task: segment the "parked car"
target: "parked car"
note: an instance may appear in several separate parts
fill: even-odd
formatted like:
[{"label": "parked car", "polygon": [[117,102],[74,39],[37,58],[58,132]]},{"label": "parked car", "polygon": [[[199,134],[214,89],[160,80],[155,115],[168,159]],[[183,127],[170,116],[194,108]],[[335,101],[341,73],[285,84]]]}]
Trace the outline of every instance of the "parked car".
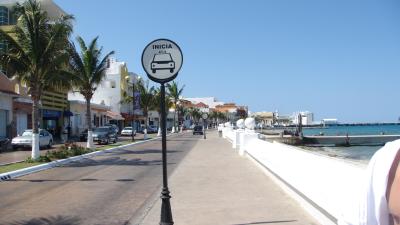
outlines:
[{"label": "parked car", "polygon": [[132,136],[132,131],[133,133],[133,135],[136,136],[136,130],[133,130],[132,127],[126,127],[121,131],[121,135],[124,136]]},{"label": "parked car", "polygon": [[116,131],[113,127],[109,126],[102,126],[104,127],[99,127],[93,130],[93,141],[97,142],[99,144],[103,143],[108,144],[111,142],[116,143],[118,139]]},{"label": "parked car", "polygon": [[201,135],[205,134],[203,132],[203,127],[199,125],[195,125],[197,126],[194,126],[193,131],[193,135],[200,134]]},{"label": "parked car", "polygon": [[117,125],[113,124],[107,124],[103,126],[108,126],[113,127],[114,130],[115,128],[115,131],[118,135],[119,131],[119,129]]},{"label": "parked car", "polygon": [[0,137],[0,152],[2,151],[6,151],[9,145],[10,141],[8,138],[4,137]]},{"label": "parked car", "polygon": [[82,141],[87,141],[88,133],[88,129],[86,129],[80,133],[79,136],[79,140]]},{"label": "parked car", "polygon": [[149,125],[149,127],[147,129],[147,133],[157,133],[158,131],[158,127],[154,125]]},{"label": "parked car", "polygon": [[[16,136],[18,137],[13,138],[11,142],[13,149],[15,149],[19,147],[31,147],[32,145],[32,129],[28,129],[23,132],[21,136]],[[45,146],[50,149],[53,143],[53,136],[48,131],[43,129],[39,129],[39,147],[43,147]]]}]

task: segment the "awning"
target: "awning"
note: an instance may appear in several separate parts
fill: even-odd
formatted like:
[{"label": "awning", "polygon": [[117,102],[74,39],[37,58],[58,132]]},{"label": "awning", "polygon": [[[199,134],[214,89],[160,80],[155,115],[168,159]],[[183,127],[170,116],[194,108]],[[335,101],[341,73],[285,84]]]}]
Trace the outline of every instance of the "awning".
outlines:
[{"label": "awning", "polygon": [[73,116],[73,113],[71,111],[67,110],[66,109],[63,113],[64,117],[69,117]]},{"label": "awning", "polygon": [[121,114],[115,112],[109,111],[107,111],[106,114],[106,116],[112,119],[113,120],[125,120],[121,115]]},{"label": "awning", "polygon": [[43,119],[54,120],[56,120],[61,117],[61,113],[63,112],[54,110],[43,109],[42,111]]}]

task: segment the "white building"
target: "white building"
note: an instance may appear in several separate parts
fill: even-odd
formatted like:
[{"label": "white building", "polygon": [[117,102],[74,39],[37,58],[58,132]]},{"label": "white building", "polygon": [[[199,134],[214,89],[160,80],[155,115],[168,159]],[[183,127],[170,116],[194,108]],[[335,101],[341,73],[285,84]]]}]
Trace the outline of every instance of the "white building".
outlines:
[{"label": "white building", "polygon": [[[120,62],[115,59],[110,57],[107,62],[108,64],[107,68],[105,72],[106,74],[104,80],[100,83],[95,92],[90,102],[97,105],[103,105],[109,107],[109,111],[107,114],[108,120],[120,126],[120,129],[123,125],[122,122],[124,119],[121,115],[121,113],[129,113],[129,105],[125,104],[121,104],[123,92],[128,90],[128,82],[132,79],[127,79],[127,77],[133,77],[138,76],[132,73],[128,73],[127,66],[125,62]],[[78,92],[69,92],[68,95],[68,100],[73,101],[81,101],[85,102],[85,98]]]},{"label": "white building", "polygon": [[328,125],[334,125],[338,124],[338,119],[334,118],[329,118],[331,119],[323,119],[322,118],[321,123],[323,126]]},{"label": "white building", "polygon": [[[159,113],[156,111],[152,110],[148,112],[149,121],[149,125],[153,125],[159,127],[160,125],[160,121],[161,121]],[[167,129],[171,128],[173,125],[174,114],[174,110],[173,109],[169,109],[171,110],[167,113],[166,118],[167,119],[166,124]],[[177,121],[177,118],[176,119]]]},{"label": "white building", "polygon": [[22,86],[15,80],[10,80],[7,76],[0,72],[0,137],[13,137],[18,134],[22,134],[27,128],[31,128],[32,120],[31,116],[32,110],[32,102],[29,97],[27,93],[27,88]]},{"label": "white building", "polygon": [[302,125],[312,125],[314,122],[314,117],[312,112],[307,111],[303,111],[301,112],[295,112],[292,117],[293,124],[298,125],[299,123],[299,115],[301,115],[301,119]]},{"label": "white building", "polygon": [[[43,10],[46,11],[49,18],[58,18],[63,15],[66,15],[66,13],[56,4],[51,0],[38,0]],[[0,6],[3,6],[8,8],[12,11],[12,7],[17,3],[23,4],[22,3],[26,1],[24,0],[1,0],[0,2]]]},{"label": "white building", "polygon": [[[72,100],[70,103],[70,111],[74,114],[70,118],[71,131],[71,135],[76,136],[80,134],[83,131],[88,128],[86,117],[86,101]],[[91,116],[92,124],[96,127],[102,126],[108,123],[108,117],[107,113],[110,109],[110,106],[100,105],[102,104],[97,104],[91,103]]]},{"label": "white building", "polygon": [[[13,98],[18,97],[17,93],[16,93],[11,89],[10,89],[5,85],[0,85],[0,138],[5,137],[9,137],[11,136],[10,132],[8,128],[11,124],[13,120]],[[0,73],[0,81],[6,80],[7,79],[4,75]]]}]

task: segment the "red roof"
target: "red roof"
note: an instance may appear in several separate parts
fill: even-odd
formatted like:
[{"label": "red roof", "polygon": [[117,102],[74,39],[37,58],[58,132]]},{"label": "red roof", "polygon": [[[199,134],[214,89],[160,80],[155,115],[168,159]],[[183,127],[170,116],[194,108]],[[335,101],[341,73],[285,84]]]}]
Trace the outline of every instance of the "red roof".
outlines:
[{"label": "red roof", "polygon": [[210,107],[202,102],[200,102],[194,105],[194,106],[198,108],[206,108]]}]

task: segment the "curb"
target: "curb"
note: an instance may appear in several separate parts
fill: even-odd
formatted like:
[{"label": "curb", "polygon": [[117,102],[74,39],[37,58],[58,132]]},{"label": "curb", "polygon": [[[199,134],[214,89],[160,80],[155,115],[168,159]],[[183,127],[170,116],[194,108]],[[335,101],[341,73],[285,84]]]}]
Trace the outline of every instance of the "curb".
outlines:
[{"label": "curb", "polygon": [[[115,150],[140,144],[161,139],[161,137],[155,137],[150,139],[132,143],[115,147],[104,150],[97,151],[89,153],[82,155],[71,157],[70,158],[57,160],[47,163],[18,170],[4,173],[0,174],[0,182],[5,181],[22,176],[30,174],[49,169],[74,161],[78,161],[82,159],[89,158],[107,153]],[[170,134],[166,136],[170,136],[175,134]]]}]

